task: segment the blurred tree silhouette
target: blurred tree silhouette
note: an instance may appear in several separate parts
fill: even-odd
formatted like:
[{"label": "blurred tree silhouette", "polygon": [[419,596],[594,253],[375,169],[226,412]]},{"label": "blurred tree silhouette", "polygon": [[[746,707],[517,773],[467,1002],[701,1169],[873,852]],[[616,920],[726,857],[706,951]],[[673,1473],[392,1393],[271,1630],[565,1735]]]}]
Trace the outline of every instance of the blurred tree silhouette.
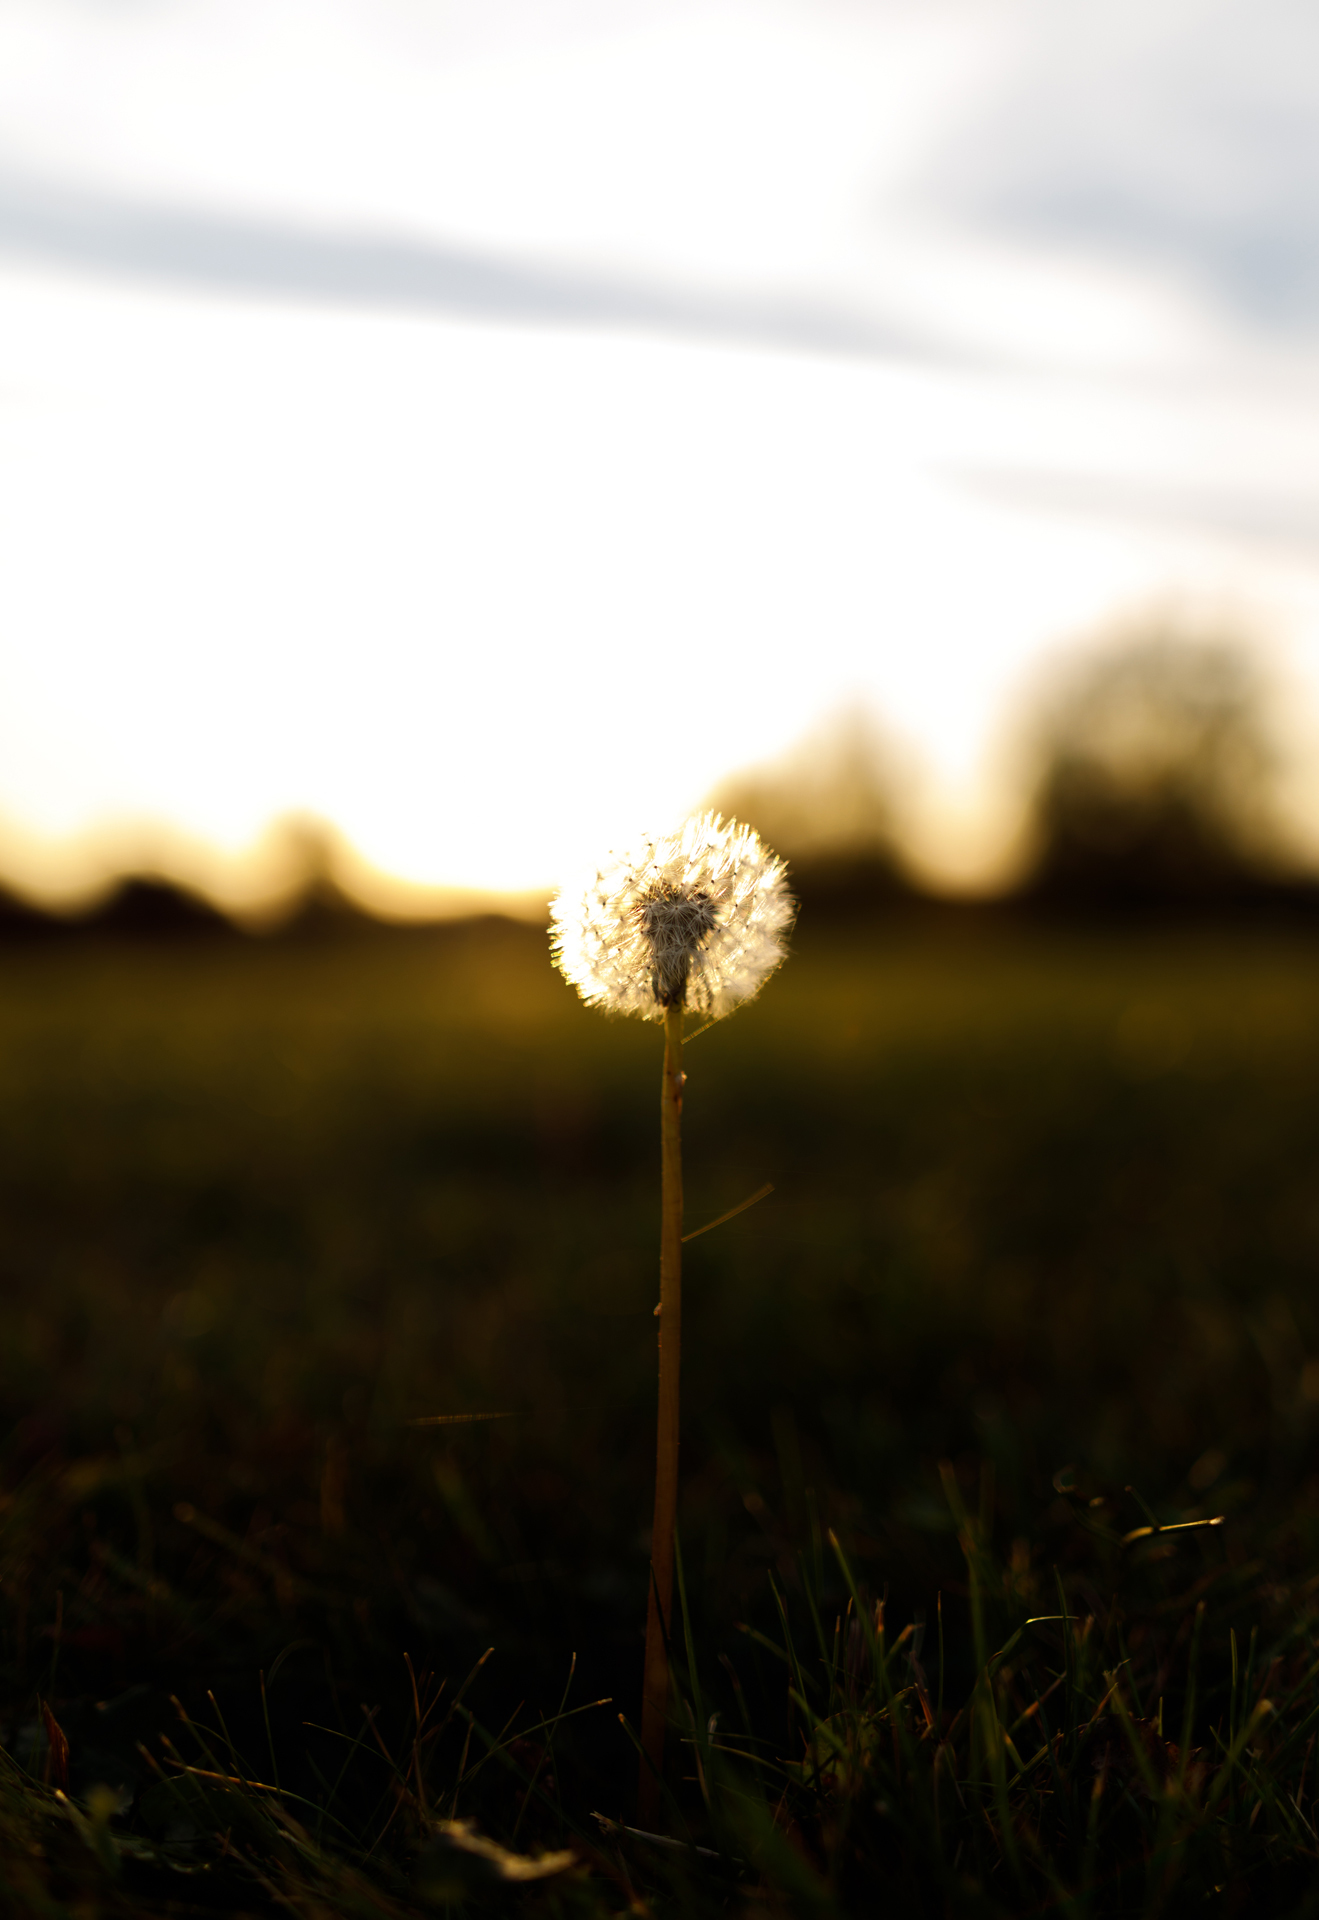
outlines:
[{"label": "blurred tree silhouette", "polygon": [[317,940],[361,933],[375,925],[368,911],[350,893],[342,881],[346,845],[337,827],[314,814],[292,814],[279,821],[272,831],[281,881],[276,897],[259,924],[263,931],[285,937]]},{"label": "blurred tree silhouette", "polygon": [[127,874],[119,879],[108,894],[85,917],[86,926],[98,932],[150,940],[162,940],[235,934],[235,924],[216,906],[194,890],[160,873]]},{"label": "blurred tree silhouette", "polygon": [[732,775],[710,795],[708,805],[755,827],[765,841],[790,863],[794,887],[810,904],[840,909],[860,908],[910,892],[898,853],[899,778],[892,749],[868,713],[851,707],[825,721],[779,761]]},{"label": "blurred tree silhouette", "polygon": [[1026,895],[1060,904],[1111,906],[1241,902],[1279,885],[1287,862],[1274,804],[1276,765],[1264,680],[1239,639],[1186,637],[1163,626],[1146,626],[1081,662],[1062,683],[1043,716],[1036,749],[1041,767],[1033,798],[1031,828],[1034,850]]}]

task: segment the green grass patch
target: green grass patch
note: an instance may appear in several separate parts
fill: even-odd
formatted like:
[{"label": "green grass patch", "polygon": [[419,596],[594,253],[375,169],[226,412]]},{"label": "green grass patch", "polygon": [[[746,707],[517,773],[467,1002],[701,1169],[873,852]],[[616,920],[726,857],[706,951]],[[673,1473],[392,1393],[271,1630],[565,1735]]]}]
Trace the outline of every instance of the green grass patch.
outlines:
[{"label": "green grass patch", "polygon": [[771,1180],[773,1195],[688,1247],[684,1349],[684,1735],[672,1741],[670,1849],[629,1836],[640,1676],[654,1411],[659,1039],[586,1013],[552,972],[541,933],[502,923],[321,944],[85,941],[0,955],[0,1398],[8,1417],[0,1517],[0,1911],[405,1913],[514,1904],[539,1912],[995,1912],[1291,1911],[1311,1885],[1319,1360],[1319,948],[1276,933],[1034,931],[968,916],[942,925],[811,932],[762,1000],[693,1042],[685,1110],[689,1225],[710,1221]]}]

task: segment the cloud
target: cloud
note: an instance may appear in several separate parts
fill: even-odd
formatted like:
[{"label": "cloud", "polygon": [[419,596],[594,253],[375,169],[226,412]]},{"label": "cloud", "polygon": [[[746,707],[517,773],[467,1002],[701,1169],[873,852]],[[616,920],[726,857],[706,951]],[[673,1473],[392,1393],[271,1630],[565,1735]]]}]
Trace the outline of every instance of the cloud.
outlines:
[{"label": "cloud", "polygon": [[239,216],[142,197],[112,195],[16,170],[0,173],[0,252],[114,278],[172,282],[223,294],[447,313],[514,324],[619,327],[849,355],[947,356],[917,332],[856,307],[823,300],[707,292],[657,280],[595,272],[494,251],[411,239],[367,229],[335,228]]},{"label": "cloud", "polygon": [[937,202],[979,226],[1070,248],[1091,248],[1188,277],[1238,315],[1271,327],[1308,328],[1319,320],[1319,13],[1308,0],[1107,1],[1104,5],[1051,4],[1025,9],[1020,63],[990,102],[973,114],[931,170],[929,189]]},{"label": "cloud", "polygon": [[1319,554],[1319,502],[1299,489],[1266,491],[1223,485],[1166,484],[1140,476],[1109,476],[1093,473],[1043,472],[949,469],[949,478],[986,497],[1030,511],[1069,514],[1089,520],[1110,521],[1147,529],[1154,526],[1222,537],[1300,553],[1312,559]]}]

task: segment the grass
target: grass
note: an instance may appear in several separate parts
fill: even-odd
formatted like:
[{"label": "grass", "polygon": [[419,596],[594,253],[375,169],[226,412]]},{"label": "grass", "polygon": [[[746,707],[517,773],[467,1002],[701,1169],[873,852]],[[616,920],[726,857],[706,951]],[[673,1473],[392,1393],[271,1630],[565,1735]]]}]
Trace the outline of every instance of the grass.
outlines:
[{"label": "grass", "polygon": [[1069,934],[966,921],[811,933],[761,1003],[692,1043],[686,1109],[689,1224],[701,1225],[771,1180],[773,1195],[688,1248],[684,1368],[682,1737],[670,1749],[671,1848],[628,1835],[644,1617],[656,1286],[656,1034],[586,1015],[550,971],[539,933],[501,924],[310,945],[90,941],[0,956],[0,1398],[9,1417],[0,1536],[0,1911],[60,1914],[272,1911],[383,1914],[513,1905],[538,1913],[683,1912],[1143,1913],[1301,1911],[1314,1883],[1319,1362],[1319,970],[1312,942],[1264,932]]}]

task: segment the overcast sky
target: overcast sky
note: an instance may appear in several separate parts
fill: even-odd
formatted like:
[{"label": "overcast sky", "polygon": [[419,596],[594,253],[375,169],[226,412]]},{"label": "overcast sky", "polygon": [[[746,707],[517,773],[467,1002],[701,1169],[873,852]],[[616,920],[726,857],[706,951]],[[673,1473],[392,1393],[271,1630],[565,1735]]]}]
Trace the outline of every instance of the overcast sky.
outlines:
[{"label": "overcast sky", "polygon": [[178,0],[0,0],[0,817],[12,870],[71,886],[107,857],[179,859],[231,888],[268,823],[293,810],[324,814],[381,870],[427,885],[543,887],[599,848],[681,814],[729,770],[784,750],[820,716],[860,698],[882,714],[915,768],[912,826],[927,861],[952,878],[988,870],[1012,822],[1006,741],[1053,651],[1148,605],[1256,631],[1284,690],[1298,748],[1312,740],[1319,700],[1319,11],[1296,0]]}]

